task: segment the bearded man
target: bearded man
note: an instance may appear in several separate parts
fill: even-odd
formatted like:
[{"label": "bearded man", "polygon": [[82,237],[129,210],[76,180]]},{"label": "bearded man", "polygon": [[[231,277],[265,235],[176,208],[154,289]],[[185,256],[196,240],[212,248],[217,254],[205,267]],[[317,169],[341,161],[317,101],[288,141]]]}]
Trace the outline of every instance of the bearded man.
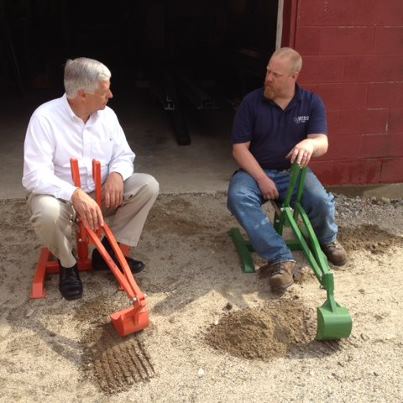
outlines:
[{"label": "bearded man", "polygon": [[[244,98],[235,116],[232,133],[233,155],[240,168],[231,179],[228,192],[228,208],[246,231],[254,249],[267,263],[261,270],[269,272],[269,285],[274,291],[284,290],[292,284],[295,261],[283,238],[277,233],[261,206],[268,200],[284,201],[289,185],[291,164],[297,163],[302,167],[307,167],[312,157],[319,157],[326,154],[328,147],[326,110],[323,102],[319,96],[300,87],[296,82],[302,67],[302,56],[292,48],[283,47],[275,51],[268,62],[264,87],[253,91]],[[337,240],[338,228],[335,222],[335,209],[334,196],[327,192],[310,168],[308,168],[306,178],[302,204],[310,219],[323,251],[331,263],[338,266],[344,265],[347,260],[346,252]]]}]

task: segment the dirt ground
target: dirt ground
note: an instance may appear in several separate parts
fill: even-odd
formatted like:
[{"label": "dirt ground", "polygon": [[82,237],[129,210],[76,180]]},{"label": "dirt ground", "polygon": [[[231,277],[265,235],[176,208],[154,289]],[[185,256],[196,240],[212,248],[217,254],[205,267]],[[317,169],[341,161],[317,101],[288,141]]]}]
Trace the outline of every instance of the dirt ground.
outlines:
[{"label": "dirt ground", "polygon": [[[336,401],[403,402],[403,326],[403,202],[399,200],[337,197],[340,237],[351,258],[345,267],[335,270],[336,301],[349,309],[353,319],[353,330],[350,338],[337,342],[319,342],[314,340],[316,329],[316,308],[324,302],[326,296],[300,253],[295,253],[303,277],[281,296],[272,294],[267,281],[256,274],[243,274],[238,256],[227,233],[236,223],[226,210],[224,193],[168,195],[160,196],[147,222],[136,256],[146,262],[146,270],[137,277],[138,283],[147,296],[151,325],[141,333],[121,339],[110,324],[109,314],[129,306],[127,296],[117,289],[115,280],[109,273],[97,272],[82,273],[85,294],[81,300],[68,302],[61,298],[57,288],[57,275],[50,276],[46,284],[47,299],[30,300],[31,284],[40,247],[29,224],[24,200],[4,200],[0,202],[0,396],[0,402],[33,402],[38,401],[99,402],[156,401],[160,402],[295,401]],[[256,258],[257,266],[263,262]]]}]

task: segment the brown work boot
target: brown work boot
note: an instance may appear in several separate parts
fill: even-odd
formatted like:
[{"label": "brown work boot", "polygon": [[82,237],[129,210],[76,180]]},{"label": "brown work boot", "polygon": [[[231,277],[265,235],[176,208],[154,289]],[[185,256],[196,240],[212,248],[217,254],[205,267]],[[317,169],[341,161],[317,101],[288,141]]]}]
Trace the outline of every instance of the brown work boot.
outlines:
[{"label": "brown work boot", "polygon": [[293,274],[295,266],[295,261],[284,261],[272,264],[269,263],[261,268],[262,272],[261,273],[262,276],[269,276],[269,283],[271,288],[273,292],[283,291],[293,284]]},{"label": "brown work boot", "polygon": [[342,266],[346,264],[347,260],[347,255],[345,250],[341,244],[340,244],[337,240],[327,245],[321,245],[322,250],[326,256],[329,261],[334,265],[338,266]]}]

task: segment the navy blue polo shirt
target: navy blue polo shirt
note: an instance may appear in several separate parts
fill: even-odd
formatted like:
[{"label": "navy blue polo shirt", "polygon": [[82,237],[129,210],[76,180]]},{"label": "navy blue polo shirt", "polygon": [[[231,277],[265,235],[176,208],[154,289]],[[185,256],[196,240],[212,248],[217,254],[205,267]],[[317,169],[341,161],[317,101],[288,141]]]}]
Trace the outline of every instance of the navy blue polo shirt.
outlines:
[{"label": "navy blue polo shirt", "polygon": [[233,144],[250,142],[250,151],[263,169],[272,169],[281,170],[290,168],[290,161],[285,157],[297,143],[306,138],[310,134],[327,134],[327,123],[325,105],[319,96],[296,85],[296,93],[284,111],[278,105],[264,97],[264,87],[257,89],[245,96],[235,116],[231,139]]}]

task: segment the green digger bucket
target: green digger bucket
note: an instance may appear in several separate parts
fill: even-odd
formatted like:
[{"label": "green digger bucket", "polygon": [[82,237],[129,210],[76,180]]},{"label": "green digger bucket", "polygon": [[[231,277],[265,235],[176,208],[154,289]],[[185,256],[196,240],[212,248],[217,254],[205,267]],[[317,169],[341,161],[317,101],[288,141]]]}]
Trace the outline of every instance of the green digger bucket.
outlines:
[{"label": "green digger bucket", "polygon": [[316,340],[322,341],[329,340],[336,340],[349,337],[352,330],[352,319],[347,309],[337,304],[335,310],[327,300],[322,306],[317,308],[317,329]]},{"label": "green digger bucket", "polygon": [[347,309],[341,306],[335,301],[333,291],[334,293],[334,287],[333,274],[329,272],[323,274],[322,283],[327,292],[327,299],[323,305],[317,308],[317,329],[316,340],[335,340],[348,337],[350,336],[352,329],[352,319]]}]

